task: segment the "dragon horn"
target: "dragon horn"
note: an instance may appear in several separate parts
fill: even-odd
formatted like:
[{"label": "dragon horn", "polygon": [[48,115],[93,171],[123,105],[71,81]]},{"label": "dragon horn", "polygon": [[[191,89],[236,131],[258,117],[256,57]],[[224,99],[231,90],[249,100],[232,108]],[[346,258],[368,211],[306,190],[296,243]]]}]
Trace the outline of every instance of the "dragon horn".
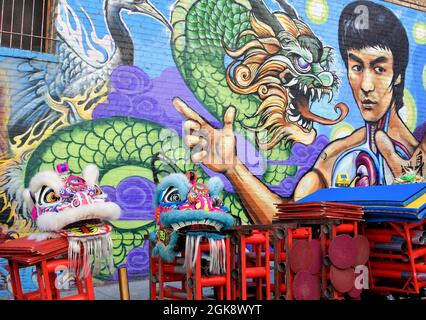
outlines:
[{"label": "dragon horn", "polygon": [[294,7],[289,4],[286,0],[275,0],[280,6],[289,16],[290,18],[295,19],[299,19],[297,12]]},{"label": "dragon horn", "polygon": [[277,19],[269,10],[262,0],[249,0],[250,4],[252,8],[252,12],[256,18],[270,26],[276,35],[277,35],[281,32],[285,31],[283,27]]}]

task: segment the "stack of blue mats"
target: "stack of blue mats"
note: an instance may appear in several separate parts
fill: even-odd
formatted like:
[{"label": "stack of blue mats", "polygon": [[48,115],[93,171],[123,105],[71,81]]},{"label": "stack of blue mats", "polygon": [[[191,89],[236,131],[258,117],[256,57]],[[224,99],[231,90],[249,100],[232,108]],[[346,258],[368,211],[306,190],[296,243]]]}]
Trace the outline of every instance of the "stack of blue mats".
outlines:
[{"label": "stack of blue mats", "polygon": [[384,186],[361,187],[351,188],[341,188],[321,189],[310,195],[296,202],[297,203],[315,202],[322,201],[355,204],[363,206],[364,212],[364,218],[369,222],[381,222],[400,221],[417,222],[424,219],[426,215],[426,183],[419,183],[417,184],[403,184]]}]

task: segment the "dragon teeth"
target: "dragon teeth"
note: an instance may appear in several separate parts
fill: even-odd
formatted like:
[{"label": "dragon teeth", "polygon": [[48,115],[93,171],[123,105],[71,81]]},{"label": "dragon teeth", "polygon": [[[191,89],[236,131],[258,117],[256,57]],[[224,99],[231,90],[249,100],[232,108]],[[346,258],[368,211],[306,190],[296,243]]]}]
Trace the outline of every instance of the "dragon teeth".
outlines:
[{"label": "dragon teeth", "polygon": [[208,225],[213,227],[218,231],[220,231],[223,227],[223,225],[217,222],[215,222],[209,219],[203,219],[205,220],[197,221],[192,221],[180,222],[171,224],[171,227],[176,231],[182,228],[187,226],[203,224]]},{"label": "dragon teeth", "polygon": [[303,127],[307,129],[309,128],[310,122],[311,121],[306,120],[305,122],[304,120],[304,124]]},{"label": "dragon teeth", "polygon": [[290,90],[288,93],[291,99],[295,99],[295,97],[291,94]]},{"label": "dragon teeth", "polygon": [[323,91],[319,88],[317,88],[318,99],[319,101],[322,97]]},{"label": "dragon teeth", "polygon": [[298,83],[298,80],[295,78],[294,77],[291,81],[284,85],[288,87],[289,87],[293,86]]},{"label": "dragon teeth", "polygon": [[291,103],[287,109],[287,114],[291,116],[296,117],[299,113],[295,106],[293,105]]},{"label": "dragon teeth", "polygon": [[333,92],[332,89],[329,93],[329,102],[330,104],[333,99]]},{"label": "dragon teeth", "polygon": [[300,127],[305,128],[303,129],[311,130],[313,125],[312,122],[302,117],[301,118],[297,123]]},{"label": "dragon teeth", "polygon": [[216,223],[215,226],[216,230],[219,231],[223,228],[223,225],[218,223]]},{"label": "dragon teeth", "polygon": [[300,117],[300,115],[296,116],[289,116],[289,120],[292,122],[297,123],[299,121]]},{"label": "dragon teeth", "polygon": [[296,117],[300,114],[299,113],[297,110],[287,110],[287,113],[289,116]]}]

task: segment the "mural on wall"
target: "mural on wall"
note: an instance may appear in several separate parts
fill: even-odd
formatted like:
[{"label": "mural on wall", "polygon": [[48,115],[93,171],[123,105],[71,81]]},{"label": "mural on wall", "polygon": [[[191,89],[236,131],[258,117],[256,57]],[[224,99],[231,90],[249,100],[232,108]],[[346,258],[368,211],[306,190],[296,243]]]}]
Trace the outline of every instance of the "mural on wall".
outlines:
[{"label": "mural on wall", "polygon": [[[226,0],[133,1],[129,0],[60,0],[58,6],[58,42],[56,55],[5,57],[0,50],[1,142],[0,182],[1,190],[0,227],[24,235],[35,230],[31,218],[21,201],[21,191],[35,173],[66,161],[76,170],[94,162],[100,169],[100,186],[123,209],[122,220],[114,222],[114,266],[127,265],[130,276],[142,276],[148,273],[148,249],[143,237],[155,229],[153,201],[154,188],[153,169],[161,176],[193,169],[203,181],[212,176],[220,176],[225,184],[224,200],[233,215],[245,223],[268,223],[274,212],[274,203],[298,199],[319,188],[337,186],[361,186],[389,183],[411,164],[422,169],[426,145],[424,138],[426,115],[419,104],[426,99],[426,26],[424,13],[381,2],[309,0],[286,1]],[[229,152],[214,154],[188,151],[203,139],[196,132],[201,128],[218,134],[207,142]],[[183,123],[188,128],[196,129],[192,139],[184,138]],[[229,163],[238,163],[237,174],[229,168]],[[117,273],[111,276],[105,273],[102,279],[117,279]],[[245,174],[245,184],[241,183],[238,174]],[[374,24],[364,30],[365,20]],[[330,16],[331,9],[339,15]]]}]

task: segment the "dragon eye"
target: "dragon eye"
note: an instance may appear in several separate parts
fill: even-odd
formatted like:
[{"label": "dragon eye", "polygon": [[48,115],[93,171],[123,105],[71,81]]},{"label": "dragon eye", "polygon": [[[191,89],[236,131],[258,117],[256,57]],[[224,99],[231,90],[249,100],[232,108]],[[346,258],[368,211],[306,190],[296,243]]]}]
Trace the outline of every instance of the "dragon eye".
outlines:
[{"label": "dragon eye", "polygon": [[60,197],[55,193],[53,189],[46,186],[43,186],[37,197],[39,206],[40,205],[49,205],[57,202],[60,201]]},{"label": "dragon eye", "polygon": [[303,72],[307,72],[310,71],[311,67],[311,64],[304,59],[304,58],[300,56],[296,58],[296,66],[299,70]]},{"label": "dragon eye", "polygon": [[181,198],[179,192],[177,188],[173,186],[171,186],[165,190],[162,195],[161,201],[162,203],[179,202],[181,201]]}]

